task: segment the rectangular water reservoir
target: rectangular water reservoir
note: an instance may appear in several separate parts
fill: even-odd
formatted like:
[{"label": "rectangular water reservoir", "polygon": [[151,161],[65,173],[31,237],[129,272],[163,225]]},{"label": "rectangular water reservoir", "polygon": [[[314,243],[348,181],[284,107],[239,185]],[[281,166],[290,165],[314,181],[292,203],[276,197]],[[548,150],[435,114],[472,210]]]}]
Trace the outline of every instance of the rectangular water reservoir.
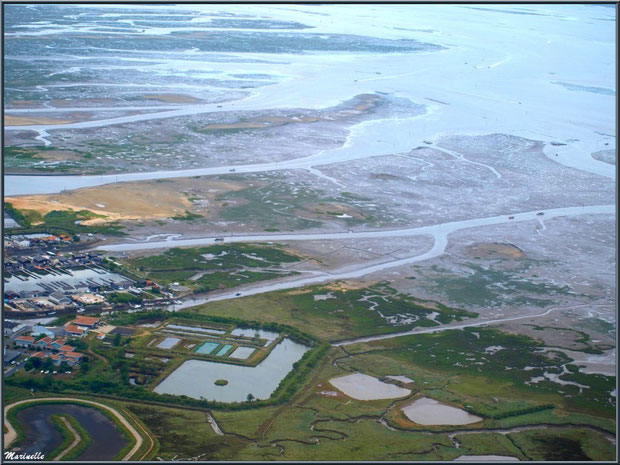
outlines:
[{"label": "rectangular water reservoir", "polygon": [[219,346],[221,344],[214,342],[206,342],[201,345],[195,350],[195,353],[205,354],[209,354]]}]

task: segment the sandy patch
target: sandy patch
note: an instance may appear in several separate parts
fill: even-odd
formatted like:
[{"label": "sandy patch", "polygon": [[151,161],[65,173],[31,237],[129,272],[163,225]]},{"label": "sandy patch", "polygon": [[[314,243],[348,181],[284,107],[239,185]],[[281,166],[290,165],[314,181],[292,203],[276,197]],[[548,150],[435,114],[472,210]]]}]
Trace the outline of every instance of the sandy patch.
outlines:
[{"label": "sandy patch", "polygon": [[146,94],[141,96],[142,99],[152,100],[156,100],[171,103],[188,103],[199,102],[200,99],[191,96],[180,94]]},{"label": "sandy patch", "polygon": [[312,290],[307,288],[302,288],[298,289],[292,290],[286,293],[289,295],[297,295],[304,294],[312,292]]},{"label": "sandy patch", "polygon": [[[88,210],[105,217],[84,221],[84,225],[123,220],[143,220],[174,217],[188,210],[208,218],[214,214],[215,209],[202,206],[197,210],[184,192],[191,190],[192,195],[198,195],[212,201],[218,193],[209,190],[220,192],[243,189],[245,184],[226,181],[207,181],[190,178],[184,178],[170,182],[160,183],[154,181],[117,183],[65,192],[66,193],[10,197],[10,201],[16,209],[34,210],[43,215],[53,210]],[[213,201],[208,205],[216,205]]]},{"label": "sandy patch", "polygon": [[345,281],[339,281],[341,282],[336,282],[328,284],[329,285],[324,286],[324,289],[345,292],[348,290],[355,290],[362,289],[371,286],[376,283],[371,282],[367,283],[363,282]]},{"label": "sandy patch", "polygon": [[16,99],[18,100],[13,100],[7,103],[7,107],[28,107],[28,108],[37,106],[41,103],[36,101],[30,100],[26,100]]},{"label": "sandy patch", "polygon": [[108,325],[103,325],[105,326],[98,327],[96,330],[97,332],[107,334],[116,328],[116,326]]},{"label": "sandy patch", "polygon": [[73,161],[80,160],[81,156],[74,152],[65,150],[53,150],[51,151],[37,151],[33,156],[38,159],[48,160],[53,161]]},{"label": "sandy patch", "polygon": [[482,418],[455,407],[443,404],[433,399],[422,397],[409,404],[401,409],[408,419],[418,424],[425,425],[461,425],[475,423],[482,420]]},{"label": "sandy patch", "polygon": [[[151,183],[123,183],[82,189],[61,194],[24,196],[10,198],[14,208],[34,210],[44,215],[53,210],[88,210],[96,214],[105,216],[105,218],[97,218],[82,222],[86,225],[119,220],[161,218],[165,218],[184,213],[186,209],[191,210],[192,204],[185,196],[176,191],[172,191],[168,186],[160,185],[156,187]],[[96,204],[104,204],[106,208],[100,208]]]},{"label": "sandy patch", "polygon": [[57,99],[52,101],[51,105],[55,107],[80,106],[83,104],[87,105],[96,104],[109,104],[118,103],[120,100],[113,98],[88,98],[84,99],[80,99],[76,100],[70,99]]},{"label": "sandy patch", "polygon": [[325,219],[326,217],[331,218],[353,218],[360,219],[364,217],[363,214],[348,205],[332,202],[326,202],[322,203],[311,203],[304,205],[304,209],[310,212],[311,214],[307,216]]},{"label": "sandy patch", "polygon": [[520,259],[525,257],[526,255],[522,250],[512,244],[500,243],[478,243],[469,247],[469,253],[473,256],[481,257],[483,259]]},{"label": "sandy patch", "polygon": [[358,400],[366,400],[389,399],[403,397],[409,395],[412,391],[390,384],[384,383],[371,376],[359,373],[356,373],[332,379],[328,382],[348,396]]},{"label": "sandy patch", "polygon": [[76,121],[75,119],[62,119],[45,117],[23,116],[5,115],[5,125],[8,126],[40,125],[55,124],[68,124],[72,123]]}]

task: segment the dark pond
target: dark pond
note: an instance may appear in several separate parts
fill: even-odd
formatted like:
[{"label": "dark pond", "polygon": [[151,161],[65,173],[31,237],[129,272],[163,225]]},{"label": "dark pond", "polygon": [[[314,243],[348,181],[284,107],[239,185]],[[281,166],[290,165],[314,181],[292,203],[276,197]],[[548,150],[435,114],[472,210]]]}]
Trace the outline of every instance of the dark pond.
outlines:
[{"label": "dark pond", "polygon": [[21,410],[16,417],[23,427],[26,435],[26,440],[22,443],[21,452],[28,454],[32,454],[38,451],[45,455],[51,453],[62,441],[62,436],[54,427],[51,421],[51,415],[65,413],[73,416],[91,436],[93,440],[92,444],[77,458],[81,460],[111,460],[125,447],[126,441],[121,432],[117,430],[116,425],[103,414],[94,408],[71,404],[40,404]]}]

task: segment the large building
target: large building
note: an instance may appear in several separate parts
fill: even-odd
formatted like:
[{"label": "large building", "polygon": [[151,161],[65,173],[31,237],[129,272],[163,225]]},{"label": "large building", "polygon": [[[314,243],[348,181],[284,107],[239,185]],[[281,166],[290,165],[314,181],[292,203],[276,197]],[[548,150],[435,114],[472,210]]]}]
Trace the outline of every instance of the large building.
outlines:
[{"label": "large building", "polygon": [[100,319],[95,317],[79,316],[73,321],[73,325],[78,325],[76,326],[84,327],[89,329],[93,329],[97,327],[100,323]]},{"label": "large building", "polygon": [[64,326],[65,330],[65,331],[68,336],[77,337],[81,337],[85,336],[88,332],[83,328],[72,324],[68,324]]}]

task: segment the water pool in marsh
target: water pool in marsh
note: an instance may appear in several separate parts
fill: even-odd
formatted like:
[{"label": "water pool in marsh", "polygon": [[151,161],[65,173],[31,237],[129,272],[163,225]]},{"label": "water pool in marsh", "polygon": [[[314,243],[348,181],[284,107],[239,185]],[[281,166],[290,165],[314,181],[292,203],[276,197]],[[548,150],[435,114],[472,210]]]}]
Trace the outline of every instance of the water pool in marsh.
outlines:
[{"label": "water pool in marsh", "polygon": [[[257,399],[267,399],[293,367],[294,363],[300,359],[309,347],[292,341],[288,339],[283,339],[264,360],[255,367],[243,366],[199,360],[187,360],[157,386],[153,391],[163,394],[185,395],[195,398],[203,397],[209,400],[225,402],[246,401],[248,394],[252,394]],[[229,383],[225,387],[217,386],[213,383],[219,379],[226,379]]]},{"label": "water pool in marsh", "polygon": [[50,418],[52,414],[67,414],[74,417],[93,439],[92,443],[77,459],[81,461],[112,460],[122,450],[126,443],[125,438],[110,419],[97,409],[85,406],[73,404],[37,404],[26,408],[17,414],[17,421],[23,426],[26,439],[22,444],[20,453],[32,454],[38,451],[44,454],[49,454],[62,443],[62,435],[54,428]]}]

